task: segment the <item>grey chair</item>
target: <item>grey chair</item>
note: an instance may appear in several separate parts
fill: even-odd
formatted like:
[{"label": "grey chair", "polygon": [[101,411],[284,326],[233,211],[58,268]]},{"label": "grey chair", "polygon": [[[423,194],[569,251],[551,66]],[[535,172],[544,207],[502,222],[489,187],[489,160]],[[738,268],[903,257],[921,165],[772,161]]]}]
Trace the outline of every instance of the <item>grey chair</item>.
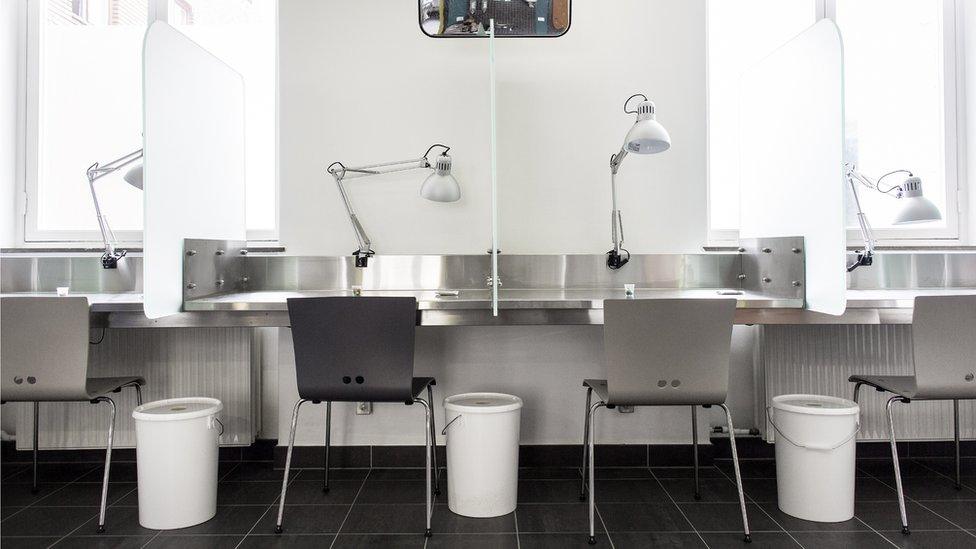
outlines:
[{"label": "grey chair", "polygon": [[120,392],[123,388],[132,387],[136,390],[138,404],[142,404],[141,387],[146,381],[141,377],[88,377],[89,330],[89,305],[86,297],[5,297],[0,300],[0,363],[3,367],[0,385],[0,402],[33,402],[34,409],[33,428],[33,494],[38,492],[37,481],[39,402],[89,402],[93,404],[104,402],[111,405],[98,527],[98,533],[104,532],[108,488],[117,404],[107,394]]},{"label": "grey chair", "polygon": [[874,387],[877,391],[894,393],[886,402],[886,411],[903,534],[910,534],[903,492],[892,412],[892,405],[896,402],[909,403],[915,400],[952,400],[954,416],[955,472],[956,488],[961,490],[959,434],[959,400],[976,399],[976,295],[919,296],[915,298],[912,328],[914,375],[896,376],[852,375],[848,380],[854,384],[854,402],[858,401],[859,391],[862,385]]},{"label": "grey chair", "polygon": [[[432,410],[434,377],[414,377],[414,351],[417,314],[417,301],[411,297],[325,297],[321,298],[292,298],[287,300],[294,350],[299,399],[294,406],[275,533],[281,533],[286,493],[299,411],[304,402],[326,403],[326,423],[324,481],[323,491],[328,492],[332,402],[402,402],[408,405],[419,403],[424,407],[426,416],[426,537],[431,537],[432,494],[439,494],[434,436],[435,428]],[[419,396],[426,390],[427,401]]]},{"label": "grey chair", "polygon": [[[608,379],[585,379],[582,385],[587,388],[583,441],[583,466],[586,471],[581,487],[580,500],[589,496],[589,544],[595,544],[594,506],[595,502],[593,415],[599,407],[691,405],[692,411],[695,486],[695,497],[700,500],[696,406],[710,407],[715,404],[724,410],[729,428],[731,449],[746,542],[751,542],[731,415],[725,403],[728,390],[731,335],[736,305],[735,299],[650,299],[646,300],[605,300],[604,305],[604,342]],[[594,392],[599,401],[591,403]]]}]

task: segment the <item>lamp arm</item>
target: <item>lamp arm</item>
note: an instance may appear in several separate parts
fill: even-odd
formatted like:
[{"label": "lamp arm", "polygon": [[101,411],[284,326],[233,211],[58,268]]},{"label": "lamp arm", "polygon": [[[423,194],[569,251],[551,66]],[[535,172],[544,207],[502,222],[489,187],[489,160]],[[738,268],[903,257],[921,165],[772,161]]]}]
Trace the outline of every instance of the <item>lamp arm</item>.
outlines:
[{"label": "lamp arm", "polygon": [[374,254],[370,247],[371,242],[356,214],[347,195],[342,183],[344,177],[347,170],[344,168],[340,171],[334,172],[331,165],[329,170],[332,174],[334,178],[345,208],[351,224],[355,232],[359,247],[355,254],[357,257],[357,264],[360,260],[363,256],[363,261]]},{"label": "lamp arm", "polygon": [[[618,208],[618,204],[616,182],[616,175],[620,166],[628,153],[623,147],[619,152],[611,156],[610,162],[611,176],[611,197],[612,201],[611,222],[611,232],[613,244],[613,249],[607,252],[608,256],[607,265],[612,271],[620,268],[628,262],[630,255],[628,251],[622,247],[624,240],[624,235],[621,212]],[[621,256],[620,251],[626,252],[626,256]]]},{"label": "lamp arm", "polygon": [[106,218],[102,212],[94,184],[97,180],[138,161],[143,157],[143,149],[139,149],[104,165],[97,162],[91,165],[86,171],[87,176],[100,231],[104,246],[104,252],[101,259],[103,268],[109,269],[116,268],[119,260],[127,254],[126,250],[115,250],[115,234],[109,226]]},{"label": "lamp arm", "polygon": [[[853,194],[857,211],[857,217],[864,244],[864,251],[858,254],[856,260],[846,267],[849,273],[861,266],[869,266],[873,264],[874,242],[874,236],[869,222],[866,215],[862,209],[857,188],[856,181],[865,184],[865,181],[871,182],[864,175],[849,167],[847,174],[847,178]],[[867,185],[872,188],[877,188],[876,185]]]},{"label": "lamp arm", "polygon": [[115,252],[113,242],[109,237],[110,231],[106,220],[101,210],[94,183],[98,178],[97,174],[98,164],[91,165],[87,171],[89,186],[97,218],[99,228],[102,238],[104,246],[103,265],[107,257],[115,257]]}]

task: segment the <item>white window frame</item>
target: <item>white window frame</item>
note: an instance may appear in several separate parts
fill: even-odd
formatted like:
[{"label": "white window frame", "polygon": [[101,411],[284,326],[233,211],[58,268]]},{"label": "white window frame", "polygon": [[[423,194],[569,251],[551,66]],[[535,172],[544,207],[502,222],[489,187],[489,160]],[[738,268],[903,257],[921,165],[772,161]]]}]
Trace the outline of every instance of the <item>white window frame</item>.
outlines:
[{"label": "white window frame", "polygon": [[[962,35],[958,27],[960,21],[959,6],[956,0],[943,0],[944,107],[945,117],[944,129],[946,204],[944,214],[946,226],[942,228],[874,228],[875,237],[882,245],[927,246],[951,246],[962,244],[961,231],[962,201],[964,176],[964,152],[960,148],[966,145],[960,134],[966,130],[958,116],[965,97],[964,80],[961,76],[964,51],[959,39]],[[710,127],[706,123],[707,233],[708,244],[718,246],[734,244],[739,241],[739,230],[714,230],[711,225],[711,180],[707,133]],[[816,21],[827,18],[834,21],[836,13],[836,0],[816,0]],[[863,244],[859,229],[849,228],[847,232],[848,243],[853,246]],[[706,89],[709,89],[707,47],[706,43]],[[708,37],[706,20],[706,42]],[[708,116],[706,100],[706,118]]]},{"label": "white window frame", "polygon": [[[40,59],[41,35],[43,31],[42,10],[43,0],[23,0],[25,7],[22,23],[26,29],[21,38],[21,57],[25,64],[22,74],[24,83],[21,101],[25,115],[18,128],[18,138],[24,152],[20,159],[24,168],[17,170],[22,176],[18,186],[18,245],[25,247],[46,247],[85,248],[102,245],[101,233],[96,229],[86,230],[42,230],[38,228],[38,209],[30,204],[38,195],[38,186],[41,120],[40,99],[41,82]],[[276,121],[275,132],[275,219],[273,229],[247,230],[247,241],[264,242],[277,242],[280,224],[280,191],[278,161],[279,135]],[[147,26],[158,20],[167,21],[172,9],[172,0],[149,0]],[[114,232],[120,244],[140,246],[142,242],[142,230],[119,230]],[[276,6],[275,102],[275,120],[277,121],[279,108],[278,71],[277,3]],[[84,184],[84,174],[79,169],[79,184]],[[118,151],[119,156],[131,151]],[[92,159],[106,161],[112,159]]]}]

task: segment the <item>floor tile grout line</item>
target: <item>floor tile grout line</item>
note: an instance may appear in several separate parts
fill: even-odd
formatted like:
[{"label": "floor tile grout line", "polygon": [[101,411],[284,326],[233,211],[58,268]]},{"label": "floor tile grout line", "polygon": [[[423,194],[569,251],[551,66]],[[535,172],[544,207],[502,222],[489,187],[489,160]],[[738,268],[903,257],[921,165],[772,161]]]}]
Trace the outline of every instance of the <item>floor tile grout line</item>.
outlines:
[{"label": "floor tile grout line", "polygon": [[[728,475],[725,471],[720,468],[716,467],[725,478],[738,488],[742,490],[743,496],[748,502],[753,504],[757,508],[777,526],[783,530],[794,542],[802,548],[805,547],[799,540],[770,514],[750,495],[746,491],[744,485],[739,487],[734,479]],[[744,480],[741,476],[741,470],[740,473],[740,481]]]},{"label": "floor tile grout line", "polygon": [[[946,479],[951,480],[954,484],[956,480],[953,476],[950,476],[927,465],[925,462],[920,461],[916,458],[914,462],[923,467],[929,470]],[[963,491],[970,490],[969,485],[963,484],[960,478],[960,482]],[[969,499],[976,499],[976,495],[974,498]]]},{"label": "floor tile grout line", "polygon": [[599,518],[610,545],[611,549],[615,549],[615,545],[613,541],[612,537],[603,517],[598,505],[594,502],[594,507],[597,517]]},{"label": "floor tile grout line", "polygon": [[[910,501],[928,511],[964,532],[968,532],[967,530],[951,520],[925,505],[922,500],[918,500],[904,493],[904,488],[903,492],[906,502]],[[897,492],[897,486],[894,487],[884,480],[864,470],[866,474],[890,488],[894,488]],[[953,500],[931,500],[934,501],[955,501]]]},{"label": "floor tile grout line", "polygon": [[706,547],[709,547],[708,543],[704,539],[704,538],[695,525],[689,519],[683,509],[678,504],[674,498],[666,488],[651,468],[648,465],[648,470],[655,481],[675,507],[692,528],[695,533]]},{"label": "floor tile grout line", "polygon": [[854,519],[863,524],[871,531],[875,533],[883,538],[890,544],[896,547],[900,547],[890,539],[886,536],[880,531],[876,530],[875,528],[868,524],[863,520],[855,514]]},{"label": "floor tile grout line", "polygon": [[[235,547],[235,549],[239,549],[246,540],[260,523],[263,518],[268,514],[268,512],[274,508],[281,498],[280,492],[274,500],[257,519],[255,522],[239,541]],[[302,475],[303,470],[299,469],[296,475],[288,481],[287,487],[291,487],[294,482]]]},{"label": "floor tile grout line", "polygon": [[517,549],[521,549],[520,541],[520,537],[518,525],[517,512],[517,508],[513,512],[513,517],[515,529],[516,541]]},{"label": "floor tile grout line", "polygon": [[[342,530],[358,499],[367,482],[372,471],[372,466],[364,478],[360,487],[352,501],[347,512],[339,526],[333,539],[329,547],[334,547]],[[425,537],[424,547],[426,548],[427,541]]]},{"label": "floor tile grout line", "polygon": [[97,464],[81,474],[73,480],[67,482],[62,486],[50,493],[38,498],[5,518],[0,522],[4,522],[29,508],[33,507],[37,504],[51,497],[65,489],[69,486],[73,485],[79,482],[79,480],[97,468]]}]

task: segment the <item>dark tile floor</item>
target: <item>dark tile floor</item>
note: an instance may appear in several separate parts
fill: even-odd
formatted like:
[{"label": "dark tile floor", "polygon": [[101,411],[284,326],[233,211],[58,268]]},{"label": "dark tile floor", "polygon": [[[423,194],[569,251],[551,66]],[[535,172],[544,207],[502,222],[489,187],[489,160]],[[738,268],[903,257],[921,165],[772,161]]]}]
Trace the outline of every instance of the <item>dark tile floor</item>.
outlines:
[{"label": "dark tile floor", "polygon": [[[424,539],[424,485],[422,469],[337,469],[328,495],[321,492],[322,470],[298,469],[289,484],[284,535],[273,534],[281,472],[269,462],[221,462],[217,517],[204,524],[177,531],[155,531],[139,527],[134,463],[120,463],[113,465],[106,534],[95,534],[101,477],[98,464],[42,464],[40,474],[44,482],[39,495],[30,494],[30,470],[26,464],[7,464],[2,467],[0,541],[4,548],[35,547],[172,547],[176,548],[353,547],[586,547],[587,507],[577,499],[580,474],[576,468],[525,468],[520,471],[519,508],[511,515],[490,519],[471,519],[453,515],[446,506],[446,492],[436,500],[433,518],[434,538]],[[951,459],[930,458],[903,461],[911,536],[901,535],[891,462],[883,459],[858,460],[856,517],[840,524],[811,523],[785,515],[776,508],[775,464],[770,460],[743,460],[742,468],[754,543],[744,546],[731,463],[723,459],[702,470],[703,501],[697,502],[692,498],[692,469],[683,467],[598,468],[597,509],[598,547],[794,547],[936,547],[940,549],[976,548],[976,458],[964,459],[965,489],[956,492],[950,479]]]}]

